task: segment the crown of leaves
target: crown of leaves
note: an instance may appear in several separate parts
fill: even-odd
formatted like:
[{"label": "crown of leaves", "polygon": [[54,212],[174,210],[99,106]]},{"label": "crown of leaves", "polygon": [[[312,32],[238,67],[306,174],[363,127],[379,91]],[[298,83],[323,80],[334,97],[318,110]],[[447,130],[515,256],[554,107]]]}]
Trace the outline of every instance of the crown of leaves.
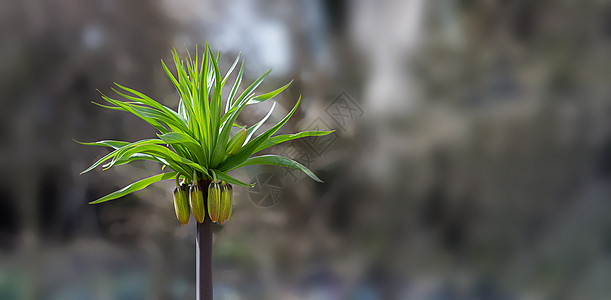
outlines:
[{"label": "crown of leaves", "polygon": [[[300,97],[290,112],[275,125],[257,136],[256,133],[272,114],[276,103],[272,105],[270,111],[257,123],[249,127],[236,124],[237,118],[246,106],[263,102],[273,98],[290,86],[291,82],[275,90],[259,95],[255,94],[255,90],[270,73],[271,68],[240,93],[238,91],[242,82],[244,66],[243,61],[229,94],[224,101],[221,91],[240,60],[239,54],[223,78],[219,69],[220,52],[215,56],[207,43],[201,56],[196,53],[195,60],[189,53],[185,61],[181,60],[176,50],[171,51],[177,74],[173,74],[162,59],[163,68],[176,89],[180,98],[176,111],[137,91],[116,83],[113,91],[126,99],[122,101],[110,98],[102,94],[102,98],[111,105],[94,103],[105,108],[132,113],[157,129],[157,138],[140,140],[135,142],[108,140],[93,142],[81,142],[82,144],[108,147],[114,149],[81,173],[86,173],[101,165],[105,169],[139,160],[156,161],[171,170],[140,180],[90,203],[94,204],[112,200],[142,189],[156,182],[182,176],[188,180],[193,180],[194,172],[198,178],[216,178],[236,185],[248,187],[253,186],[230,176],[228,172],[242,167],[256,165],[270,165],[293,168],[302,171],[315,181],[322,182],[317,176],[303,165],[289,158],[277,155],[267,155],[253,156],[257,152],[284,142],[304,137],[325,135],[334,131],[306,131],[293,134],[284,134],[274,135],[289,119],[295,112],[300,102]],[[227,153],[232,127],[245,128],[247,136],[240,149],[231,155]]]}]

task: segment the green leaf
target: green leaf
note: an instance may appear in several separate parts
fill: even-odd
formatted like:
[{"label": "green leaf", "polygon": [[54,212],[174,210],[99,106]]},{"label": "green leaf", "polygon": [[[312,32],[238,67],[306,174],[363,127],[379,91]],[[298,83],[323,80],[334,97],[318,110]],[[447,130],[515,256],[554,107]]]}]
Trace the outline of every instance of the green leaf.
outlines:
[{"label": "green leaf", "polygon": [[207,162],[206,153],[198,142],[190,136],[186,134],[178,132],[172,132],[162,135],[158,135],[160,139],[164,141],[169,144],[178,144],[182,145],[188,149],[196,156],[199,163],[205,166]]},{"label": "green leaf", "polygon": [[102,96],[105,100],[114,104],[118,106],[111,106],[103,105],[95,102],[91,102],[104,108],[116,110],[128,112],[140,118],[154,127],[159,131],[164,133],[169,131],[164,127],[157,121],[151,118],[142,115],[136,112],[128,106],[122,102],[115,100],[109,98],[103,95]]},{"label": "green leaf", "polygon": [[225,111],[225,115],[233,105],[234,102],[233,99],[236,94],[242,79],[244,67],[244,62],[242,62],[241,66],[233,86],[227,99],[227,108]]},{"label": "green leaf", "polygon": [[257,147],[254,153],[258,152],[267,148],[284,142],[305,137],[318,136],[323,136],[334,132],[336,130],[331,130],[329,131],[306,131],[293,134],[289,134],[281,135],[274,136],[266,140]]},{"label": "green leaf", "polygon": [[160,104],[156,107],[148,105],[146,101],[142,101],[142,98],[138,98],[128,95],[117,90],[113,88],[112,90],[118,94],[134,102],[127,102],[123,101],[123,103],[130,104],[140,107],[146,108],[145,111],[152,112],[153,115],[157,116],[157,115],[161,116],[165,119],[167,124],[175,124],[175,126],[184,127],[188,127],[183,118],[175,111],[166,107],[166,106]]},{"label": "green leaf", "polygon": [[247,105],[260,103],[268,100],[274,97],[283,91],[291,85],[293,81],[292,81],[282,87],[270,92],[257,96],[254,97],[248,101]]},{"label": "green leaf", "polygon": [[146,139],[148,140],[143,140],[129,144],[126,145],[116,149],[110,153],[106,155],[97,161],[88,168],[80,173],[81,174],[87,173],[106,161],[116,156],[116,155],[121,153],[130,147],[144,143],[146,143],[150,142],[150,139]]},{"label": "green leaf", "polygon": [[252,187],[256,184],[251,184],[245,183],[229,175],[225,172],[223,172],[216,170],[215,172],[218,180],[219,179],[225,181],[232,184],[244,187]]},{"label": "green leaf", "polygon": [[[214,112],[217,114],[214,114],[216,122],[220,119],[221,107],[221,97],[222,79],[220,74],[220,70],[217,61],[218,60],[212,59],[213,65],[214,74],[215,82],[215,87],[213,92],[213,96],[210,104],[214,103]],[[210,48],[209,47],[210,54],[213,58],[213,55]]]},{"label": "green leaf", "polygon": [[[209,96],[209,83],[208,74],[209,72],[208,67],[210,60],[207,42],[204,51],[204,56],[202,60],[202,71],[200,75],[199,93],[195,93],[198,95],[198,102],[193,104],[198,106],[194,107],[194,111],[198,111],[200,115],[196,115],[196,120],[201,129],[202,135],[201,140],[203,140],[205,144],[213,145],[212,133],[211,110]],[[205,149],[208,153],[208,157],[210,157],[211,153],[210,149]]]},{"label": "green leaf", "polygon": [[[170,164],[169,163],[161,158],[156,157],[152,155],[138,153],[134,153],[136,154],[133,154],[129,157],[118,160],[114,163],[114,167],[115,166],[126,164],[137,160],[147,160],[155,162],[160,163],[165,166]],[[102,166],[103,168],[108,169],[111,165],[111,163],[107,163]]]},{"label": "green leaf", "polygon": [[231,126],[236,120],[242,109],[246,106],[250,96],[254,91],[254,90],[268,75],[272,71],[270,69],[251,84],[236,101],[231,109],[221,119],[222,126],[220,135],[219,136],[219,144],[214,149],[211,166],[216,167],[220,163],[226,159],[225,151],[226,147],[225,146],[229,139]]},{"label": "green leaf", "polygon": [[228,79],[231,74],[238,63],[240,58],[241,53],[239,53],[234,61],[232,65],[224,77],[222,81],[221,86],[225,86],[224,85]]},{"label": "green leaf", "polygon": [[257,123],[248,129],[247,130],[247,137],[245,141],[245,143],[248,143],[249,142],[251,138],[256,132],[265,122],[271,115],[276,105],[276,102],[274,102],[271,108],[264,118],[263,118]]},{"label": "green leaf", "polygon": [[270,73],[271,69],[265,73],[255,80],[236,100],[232,105],[230,110],[221,118],[221,123],[225,123],[230,119],[229,123],[233,123],[241,111],[246,105],[251,96],[254,91]]},{"label": "green leaf", "polygon": [[143,189],[154,183],[165,180],[174,179],[177,173],[175,172],[169,172],[167,173],[163,173],[152,176],[141,180],[131,184],[119,190],[89,203],[90,204],[96,204],[116,199],[124,196],[136,191],[142,190]]},{"label": "green leaf", "polygon": [[[187,51],[187,57],[183,62],[175,49],[171,52],[175,70],[173,74],[162,59],[162,67],[178,92],[178,106],[176,110],[171,109],[136,90],[117,84],[113,90],[126,99],[118,100],[101,95],[110,105],[96,104],[109,109],[130,112],[156,128],[159,132],[158,139],[141,140],[132,143],[109,140],[81,144],[110,147],[113,151],[104,156],[82,173],[87,172],[100,165],[107,168],[140,160],[156,161],[173,170],[173,174],[180,174],[190,179],[195,170],[205,176],[210,177],[209,170],[215,170],[219,179],[241,186],[252,186],[226,174],[231,170],[245,166],[261,164],[289,167],[303,171],[315,180],[320,181],[313,173],[299,163],[283,157],[268,156],[250,157],[255,153],[273,145],[303,137],[329,134],[332,131],[309,131],[293,134],[273,136],[290,118],[296,111],[301,99],[299,99],[291,111],[279,122],[258,136],[257,132],[270,117],[275,107],[276,102],[262,120],[251,126],[237,126],[246,129],[246,138],[242,146],[231,157],[226,154],[232,127],[236,127],[237,118],[247,105],[260,103],[272,99],[289,87],[292,82],[269,92],[257,95],[255,91],[269,75],[271,69],[260,76],[239,94],[238,90],[243,79],[244,63],[243,61],[225,103],[222,98],[222,90],[240,60],[239,54],[223,78],[219,68],[220,50],[216,57],[207,43],[202,54],[193,56]],[[142,180],[122,190],[95,201],[97,203],[109,200],[146,186],[149,180],[153,181],[170,175],[159,174],[150,178]]]},{"label": "green leaf", "polygon": [[233,156],[226,159],[223,163],[219,165],[218,169],[222,171],[226,171],[233,168],[238,165],[242,163],[252,155],[258,146],[268,139],[280,128],[287,122],[297,109],[301,99],[301,96],[293,108],[281,121],[265,132],[246,144]]},{"label": "green leaf", "polygon": [[253,82],[248,88],[246,88],[236,101],[236,104],[240,104],[243,100],[245,104],[246,103],[245,98],[253,92],[265,79],[269,74],[272,70],[270,69],[267,71]]},{"label": "green leaf", "polygon": [[113,90],[118,93],[126,97],[131,100],[136,101],[162,111],[171,117],[175,119],[175,121],[180,121],[176,112],[170,109],[164,105],[156,101],[140,92],[121,85],[115,82],[115,85],[124,90],[128,92],[138,96],[139,97],[134,97],[121,93],[114,89]]},{"label": "green leaf", "polygon": [[[174,85],[180,97],[178,113],[182,118],[186,120],[189,127],[195,135],[199,135],[199,128],[195,123],[195,115],[191,105],[185,105],[183,100],[188,98],[181,86],[174,76],[167,67],[164,61],[162,59],[162,64],[165,71],[167,75],[170,79]],[[172,52],[174,57],[175,50]],[[183,111],[180,111],[182,107]]]},{"label": "green leaf", "polygon": [[167,148],[156,144],[141,144],[131,148],[122,153],[116,155],[112,162],[114,162],[124,157],[128,157],[135,153],[140,153],[153,155],[162,158],[170,164],[169,166],[176,171],[180,170],[182,175],[188,175],[194,169],[208,175],[207,170],[200,165],[184,157],[178,155]]},{"label": "green leaf", "polygon": [[[191,130],[188,129],[188,125],[184,123],[180,117],[174,118],[174,116],[153,108],[134,104],[111,99],[105,96],[103,96],[104,99],[122,108],[126,111],[130,112],[139,117],[152,124],[162,124],[174,131],[179,131],[191,134]],[[158,122],[149,122],[149,120],[154,120]]]},{"label": "green leaf", "polygon": [[319,178],[311,171],[306,167],[299,163],[291,159],[282,156],[274,155],[264,155],[250,158],[243,163],[236,167],[237,168],[248,166],[259,165],[271,165],[291,168],[299,170],[303,172],[311,178],[316,181],[322,183],[323,181]]},{"label": "green leaf", "polygon": [[117,149],[124,146],[129,144],[129,142],[110,140],[105,140],[94,142],[82,142],[74,140],[76,142],[83,145],[100,146],[104,146],[112,148],[116,150]]},{"label": "green leaf", "polygon": [[113,159],[108,168],[114,164],[114,162],[115,162],[123,157],[129,157],[132,153],[137,153],[140,148],[145,146],[158,144],[165,144],[165,142],[161,140],[157,139],[147,139],[132,143],[121,148],[117,150],[116,154],[113,158]]}]

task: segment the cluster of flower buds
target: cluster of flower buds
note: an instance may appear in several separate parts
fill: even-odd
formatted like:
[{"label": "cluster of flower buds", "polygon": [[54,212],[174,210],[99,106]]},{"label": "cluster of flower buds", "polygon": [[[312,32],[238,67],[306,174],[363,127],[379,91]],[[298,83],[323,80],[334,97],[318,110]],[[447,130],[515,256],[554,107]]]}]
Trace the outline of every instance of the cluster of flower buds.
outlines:
[{"label": "cluster of flower buds", "polygon": [[230,218],[232,210],[232,186],[225,182],[221,181],[219,182],[213,182],[209,184],[208,191],[208,212],[210,219],[214,222],[222,223],[226,221]]},{"label": "cluster of flower buds", "polygon": [[[215,180],[211,182],[207,180],[198,180],[196,173],[193,178],[193,184],[189,186],[185,181],[180,185],[177,176],[176,183],[177,185],[173,193],[174,199],[174,206],[177,218],[182,225],[186,225],[189,220],[191,212],[198,223],[203,223],[207,212],[212,222],[222,223],[226,221],[230,218],[232,211],[232,186],[224,181]],[[207,184],[207,194],[204,194],[204,189]]]}]

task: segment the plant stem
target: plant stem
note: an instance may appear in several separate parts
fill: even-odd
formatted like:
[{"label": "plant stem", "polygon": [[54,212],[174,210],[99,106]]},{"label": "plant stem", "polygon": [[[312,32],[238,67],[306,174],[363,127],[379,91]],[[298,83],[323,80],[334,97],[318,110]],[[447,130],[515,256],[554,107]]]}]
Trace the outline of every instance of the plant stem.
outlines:
[{"label": "plant stem", "polygon": [[197,300],[212,300],[212,277],[211,268],[212,246],[212,222],[206,213],[205,219],[203,223],[197,223],[196,250],[196,290]]}]

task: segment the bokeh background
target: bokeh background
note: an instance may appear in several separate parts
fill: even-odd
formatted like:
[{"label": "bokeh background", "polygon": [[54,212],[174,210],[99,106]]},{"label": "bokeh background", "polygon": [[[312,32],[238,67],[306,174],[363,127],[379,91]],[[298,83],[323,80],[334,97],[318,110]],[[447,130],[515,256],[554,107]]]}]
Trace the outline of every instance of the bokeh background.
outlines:
[{"label": "bokeh background", "polygon": [[[245,76],[250,82],[270,67],[274,69],[260,91],[268,91],[293,79],[295,83],[279,97],[274,119],[280,119],[302,94],[301,108],[282,132],[331,128],[338,130],[326,138],[310,138],[274,149],[311,167],[326,183],[319,184],[285,169],[251,168],[234,174],[242,180],[259,180],[259,190],[236,188],[233,220],[215,228],[213,266],[216,299],[611,299],[611,81],[611,5],[610,1],[528,0],[427,1],[423,0],[340,1],[216,0],[3,0],[0,6],[0,299],[194,299],[194,219],[184,228],[176,221],[171,202],[172,182],[162,183],[119,200],[95,206],[86,203],[159,170],[158,165],[142,163],[77,175],[109,150],[75,144],[74,139],[88,141],[104,139],[135,140],[155,135],[149,125],[125,113],[105,110],[90,103],[101,100],[97,90],[110,95],[113,81],[132,87],[174,108],[178,99],[161,67],[160,59],[168,59],[174,46],[183,54],[206,42],[222,52],[221,67],[226,70],[240,51],[245,62]],[[246,110],[239,122],[251,124],[263,115],[268,106]]]}]

